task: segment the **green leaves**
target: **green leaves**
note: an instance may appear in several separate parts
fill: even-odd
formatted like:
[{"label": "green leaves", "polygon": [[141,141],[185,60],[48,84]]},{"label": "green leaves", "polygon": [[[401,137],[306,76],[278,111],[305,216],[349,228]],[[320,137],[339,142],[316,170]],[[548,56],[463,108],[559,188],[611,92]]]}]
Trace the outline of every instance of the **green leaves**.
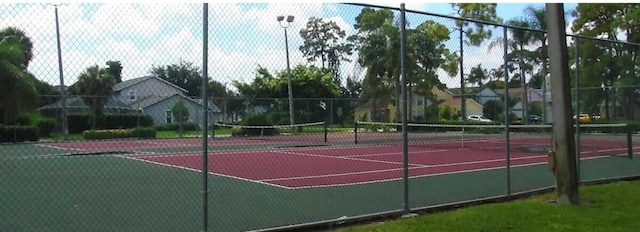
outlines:
[{"label": "green leaves", "polygon": [[[22,54],[20,59],[23,66],[26,68],[31,60],[33,56],[32,52],[33,44],[28,36],[26,36],[25,32],[15,27],[6,27],[0,31],[0,39],[8,37],[13,37],[19,42],[12,46],[19,46],[19,50]],[[10,43],[15,43],[14,41]],[[13,40],[15,39],[10,39]]]},{"label": "green leaves", "polygon": [[[496,3],[453,3],[452,6],[457,13],[458,16],[462,18],[472,19],[486,22],[501,23],[503,20],[496,15]],[[456,20],[456,25],[458,29],[464,31],[467,40],[463,41],[468,45],[478,46],[486,39],[491,38],[492,34],[491,31],[485,28],[487,25],[480,23],[471,23],[468,21]]]},{"label": "green leaves", "polygon": [[163,66],[157,67],[153,67],[150,72],[153,75],[155,75],[173,84],[187,90],[186,95],[192,97],[200,97],[202,94],[201,86],[202,78],[199,67],[193,64],[193,62],[189,62],[181,60],[178,64],[174,64]]},{"label": "green leaves", "polygon": [[30,40],[21,30],[11,27],[0,30],[0,124],[5,124],[12,123],[15,118],[21,111],[32,110],[35,106],[38,99],[37,93],[32,80],[35,79],[26,69],[31,56],[31,44]]}]

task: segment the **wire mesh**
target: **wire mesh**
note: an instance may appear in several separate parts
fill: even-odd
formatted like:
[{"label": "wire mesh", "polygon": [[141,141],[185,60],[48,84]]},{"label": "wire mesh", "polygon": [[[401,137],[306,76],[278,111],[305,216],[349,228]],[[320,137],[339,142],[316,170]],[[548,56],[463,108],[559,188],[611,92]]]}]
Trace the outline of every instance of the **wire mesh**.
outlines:
[{"label": "wire mesh", "polygon": [[[403,160],[401,129],[400,13],[396,6],[320,3],[211,3],[205,19],[201,3],[68,3],[57,5],[38,3],[4,3],[0,15],[0,161],[0,231],[81,231],[90,230],[227,231],[270,230],[315,224],[334,224],[391,213],[403,213],[407,202],[412,210],[553,187],[553,174],[548,170],[546,153],[552,148],[553,105],[548,70],[547,46],[542,18],[493,18],[496,5],[481,3],[483,14],[475,14],[455,5],[439,5],[449,16],[418,11],[425,6],[409,5],[406,15],[406,59],[409,132],[409,160]],[[569,36],[570,64],[581,179],[587,181],[638,175],[635,135],[639,91],[636,45]],[[403,196],[404,163],[409,165],[409,203]],[[208,28],[208,52],[203,51],[203,25]],[[524,15],[535,16],[542,8],[533,7]],[[203,153],[207,154],[207,173],[203,173]],[[493,23],[461,20],[459,16]],[[207,66],[206,87],[201,84]]]}]

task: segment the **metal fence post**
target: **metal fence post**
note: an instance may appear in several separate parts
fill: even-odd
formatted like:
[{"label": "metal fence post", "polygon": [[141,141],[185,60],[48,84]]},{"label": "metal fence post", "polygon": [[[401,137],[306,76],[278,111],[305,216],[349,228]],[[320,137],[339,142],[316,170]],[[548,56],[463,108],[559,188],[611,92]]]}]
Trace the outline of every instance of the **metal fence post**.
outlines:
[{"label": "metal fence post", "polygon": [[504,100],[505,110],[505,135],[506,147],[505,151],[506,159],[506,193],[508,196],[511,195],[511,180],[510,165],[511,167],[510,160],[510,138],[509,133],[510,129],[509,128],[510,120],[509,97],[509,85],[508,87],[509,77],[507,68],[508,66],[508,28],[503,26],[503,50],[504,66],[505,90],[504,94],[505,98]]},{"label": "metal fence post", "polygon": [[406,69],[406,43],[407,39],[406,34],[406,17],[405,4],[401,2],[400,7],[401,14],[400,21],[401,24],[400,29],[400,47],[401,83],[401,93],[402,91],[401,104],[402,110],[401,114],[402,120],[403,154],[403,171],[404,169],[403,178],[404,186],[403,209],[405,215],[410,213],[409,196],[409,178],[408,155],[408,145],[407,122],[407,97],[406,78],[407,74]]},{"label": "metal fence post", "polygon": [[580,84],[579,77],[579,49],[578,45],[579,41],[579,38],[575,37],[575,81],[575,118],[575,150],[576,160],[577,180],[579,184],[580,182],[580,126],[580,91],[579,82]]},{"label": "metal fence post", "polygon": [[[208,76],[208,3],[203,3],[203,52],[202,83],[202,94],[203,100],[202,104],[203,109],[203,126],[208,126],[208,102],[207,98]],[[207,134],[208,130],[204,129],[202,137],[202,175],[203,185],[202,189],[203,205],[203,231],[208,231],[208,141]]]}]

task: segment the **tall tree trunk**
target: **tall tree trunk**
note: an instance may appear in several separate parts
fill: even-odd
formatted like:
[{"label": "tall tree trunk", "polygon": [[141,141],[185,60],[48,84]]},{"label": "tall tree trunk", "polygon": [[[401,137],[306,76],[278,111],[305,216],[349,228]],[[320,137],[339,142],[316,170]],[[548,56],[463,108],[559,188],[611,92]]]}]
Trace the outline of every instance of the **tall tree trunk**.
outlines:
[{"label": "tall tree trunk", "polygon": [[522,98],[522,122],[527,125],[528,117],[528,109],[527,90],[527,86],[525,74],[524,63],[522,53],[524,45],[520,43],[520,50],[518,55],[519,57],[519,63],[520,67],[519,68],[521,73],[522,89],[523,87]]}]

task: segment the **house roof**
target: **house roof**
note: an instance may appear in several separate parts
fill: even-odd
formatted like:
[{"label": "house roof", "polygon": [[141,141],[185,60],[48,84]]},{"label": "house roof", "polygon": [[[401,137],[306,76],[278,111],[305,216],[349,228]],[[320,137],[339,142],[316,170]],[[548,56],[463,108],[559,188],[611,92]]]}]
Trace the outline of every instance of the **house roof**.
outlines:
[{"label": "house roof", "polygon": [[[65,108],[70,109],[77,109],[88,108],[89,106],[83,101],[82,97],[78,96],[69,96],[64,99],[66,103]],[[112,96],[108,98],[106,103],[104,107],[106,109],[123,109],[129,110],[133,109],[126,104],[120,101],[117,97]],[[47,109],[55,109],[62,108],[62,99],[55,102],[38,108],[38,110]]]},{"label": "house roof", "polygon": [[[446,99],[442,100],[439,104],[440,106],[447,105],[451,107],[458,108],[462,107],[461,106],[461,98],[452,98],[450,99]],[[473,104],[481,108],[483,108],[483,106],[479,103],[472,99],[467,98],[466,101],[467,105],[469,104]]]},{"label": "house roof", "polygon": [[188,91],[184,89],[165,80],[156,76],[150,75],[152,76],[145,76],[131,79],[118,83],[113,87],[113,92],[117,92],[128,87],[132,86],[152,78],[160,81],[177,89],[184,93]]},{"label": "house roof", "polygon": [[[456,97],[460,96],[462,92],[461,93],[461,88],[449,88],[448,91],[455,97]],[[483,87],[465,87],[466,92],[467,91],[471,90],[471,93],[476,93],[483,89],[481,88]],[[468,95],[469,95],[469,93],[465,94]]]},{"label": "house roof", "polygon": [[[509,97],[516,98],[517,98],[521,97],[524,90],[523,88],[510,88],[508,89],[509,93]],[[494,89],[495,92],[499,94],[504,96],[505,92],[505,89],[503,88],[501,89]]]},{"label": "house roof", "polygon": [[[144,98],[130,104],[131,108],[140,108],[144,109],[158,103],[175,96],[185,99],[199,105],[202,105],[202,100],[200,99],[193,99],[180,94],[173,94],[175,95],[167,96],[155,96],[155,95]],[[220,112],[219,108],[215,105],[213,104],[209,104],[208,106],[210,110],[214,111],[215,112]]]},{"label": "house roof", "polygon": [[[209,109],[215,112],[221,112],[221,111],[217,105],[213,104],[212,105],[212,101],[209,101],[208,104]],[[199,98],[200,99],[190,99],[201,105],[203,104],[203,99]]]}]

